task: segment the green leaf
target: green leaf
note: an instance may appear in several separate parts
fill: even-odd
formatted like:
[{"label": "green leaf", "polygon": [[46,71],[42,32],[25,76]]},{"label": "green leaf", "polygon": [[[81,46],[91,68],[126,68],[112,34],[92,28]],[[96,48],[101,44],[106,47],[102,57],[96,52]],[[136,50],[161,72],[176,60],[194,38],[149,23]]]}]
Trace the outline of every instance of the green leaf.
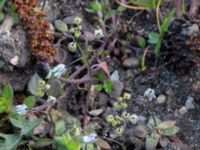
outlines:
[{"label": "green leaf", "polygon": [[9,112],[11,109],[11,105],[7,100],[2,97],[0,97],[0,113],[7,112]]},{"label": "green leaf", "polygon": [[172,19],[172,17],[173,17],[175,13],[175,9],[173,9],[170,13],[164,20],[161,26],[161,35],[163,36],[166,31],[167,33],[168,29],[168,28]]},{"label": "green leaf", "polygon": [[102,9],[101,3],[97,2],[92,2],[91,5],[91,9],[96,12],[101,11],[99,10],[103,10]]},{"label": "green leaf", "polygon": [[144,38],[143,37],[139,37],[138,42],[138,44],[141,48],[145,48],[146,44],[146,42]]},{"label": "green leaf", "polygon": [[111,94],[113,92],[114,88],[113,83],[110,81],[105,81],[103,85],[103,88],[107,94]]},{"label": "green leaf", "polygon": [[11,85],[9,84],[8,84],[4,86],[2,93],[2,97],[4,98],[11,103],[13,100],[13,94],[14,96],[13,91],[13,89]]},{"label": "green leaf", "polygon": [[44,120],[42,118],[35,120],[31,121],[27,120],[22,120],[10,119],[10,120],[13,125],[13,126],[17,127],[21,129],[21,136],[23,135],[28,136],[32,136],[34,129]]},{"label": "green leaf", "polygon": [[104,81],[106,78],[105,74],[103,72],[99,72],[97,75],[99,80],[102,82],[104,82]]},{"label": "green leaf", "polygon": [[159,135],[157,134],[152,134],[151,136],[147,136],[145,143],[146,150],[155,150],[157,145],[158,145],[159,139]]},{"label": "green leaf", "polygon": [[147,8],[153,9],[150,2],[142,1],[131,0],[131,3],[135,5]]},{"label": "green leaf", "polygon": [[56,20],[54,23],[56,29],[61,32],[67,32],[68,31],[68,27],[66,23],[61,20]]},{"label": "green leaf", "polygon": [[63,120],[61,120],[55,123],[55,130],[56,134],[61,134],[66,130],[65,121]]},{"label": "green leaf", "polygon": [[3,21],[5,17],[4,13],[0,12],[0,22],[2,22]]},{"label": "green leaf", "polygon": [[168,121],[164,121],[157,125],[157,128],[163,130],[161,129],[165,129],[173,127],[176,123],[176,121],[170,120],[166,120]]},{"label": "green leaf", "polygon": [[176,134],[180,129],[179,127],[175,126],[173,126],[173,127],[162,130],[161,134],[167,136],[172,136]]},{"label": "green leaf", "polygon": [[149,3],[151,7],[151,8],[155,10],[156,8],[156,0],[150,0]]},{"label": "green leaf", "polygon": [[35,106],[36,100],[35,96],[28,96],[24,101],[24,105],[25,103],[28,108],[33,108]]},{"label": "green leaf", "polygon": [[160,53],[161,43],[162,39],[159,39],[158,44],[157,42],[156,46],[154,50],[154,54],[155,52],[156,57],[159,57]]},{"label": "green leaf", "polygon": [[47,139],[39,139],[39,140],[30,144],[31,147],[37,149],[39,149],[40,147],[40,149],[48,146],[54,143],[52,142],[54,141]]},{"label": "green leaf", "polygon": [[117,14],[121,14],[122,12],[126,10],[126,8],[122,6],[118,6],[116,12]]},{"label": "green leaf", "polygon": [[31,77],[28,84],[28,89],[30,92],[32,94],[36,96],[42,97],[43,95],[44,97],[45,92],[44,91],[46,82],[40,78],[38,74],[35,73],[32,77],[31,75]]},{"label": "green leaf", "polygon": [[161,120],[155,116],[153,116],[155,117],[151,116],[147,124],[147,126],[151,129],[155,129],[158,124],[161,123]]},{"label": "green leaf", "polygon": [[101,84],[97,84],[99,85],[95,85],[96,92],[97,91],[99,92],[103,90],[103,85]]},{"label": "green leaf", "polygon": [[0,133],[0,137],[4,139],[5,140],[1,140],[0,143],[0,150],[16,150],[18,145],[19,145],[19,144],[21,140],[20,135],[16,134],[4,134]]},{"label": "green leaf", "polygon": [[149,32],[148,35],[148,42],[152,44],[157,44],[158,43],[160,39],[160,35],[158,33],[154,32]]},{"label": "green leaf", "polygon": [[60,146],[65,146],[63,147],[67,148],[67,150],[80,150],[81,148],[81,143],[78,141],[73,140],[69,134],[65,135],[64,135],[60,137],[55,137],[55,139],[58,143]]},{"label": "green leaf", "polygon": [[5,5],[6,0],[0,0],[0,11],[2,11]]}]

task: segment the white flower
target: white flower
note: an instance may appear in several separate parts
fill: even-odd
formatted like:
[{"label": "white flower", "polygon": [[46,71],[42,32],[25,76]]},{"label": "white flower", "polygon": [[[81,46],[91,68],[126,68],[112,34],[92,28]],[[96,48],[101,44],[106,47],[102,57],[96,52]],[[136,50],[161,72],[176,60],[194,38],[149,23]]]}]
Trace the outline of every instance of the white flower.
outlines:
[{"label": "white flower", "polygon": [[17,114],[21,115],[25,115],[27,113],[28,109],[28,107],[24,104],[20,105],[18,105],[16,106],[16,110]]},{"label": "white flower", "polygon": [[95,36],[99,37],[100,38],[104,36],[103,33],[102,29],[96,29],[94,32]]},{"label": "white flower", "polygon": [[64,64],[58,64],[58,65],[54,67],[54,68],[50,70],[46,78],[48,79],[54,77],[58,78],[64,74],[67,70]]},{"label": "white flower", "polygon": [[52,96],[49,96],[47,101],[56,101],[56,97]]},{"label": "white flower", "polygon": [[148,88],[144,93],[144,98],[146,98],[150,101],[151,101],[155,98],[156,98],[155,94],[155,90],[150,88]]},{"label": "white flower", "polygon": [[91,134],[83,136],[83,141],[86,143],[92,143],[96,142],[97,138],[97,134],[95,133],[91,133]]}]

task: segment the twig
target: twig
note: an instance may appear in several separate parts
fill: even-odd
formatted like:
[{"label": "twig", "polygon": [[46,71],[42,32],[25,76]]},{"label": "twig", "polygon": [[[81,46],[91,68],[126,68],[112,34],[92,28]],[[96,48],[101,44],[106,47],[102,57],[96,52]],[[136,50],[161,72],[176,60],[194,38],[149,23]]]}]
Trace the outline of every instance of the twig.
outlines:
[{"label": "twig", "polygon": [[66,79],[62,77],[58,78],[63,82],[70,84],[80,84],[88,82],[89,82],[93,81],[89,78],[75,79]]}]

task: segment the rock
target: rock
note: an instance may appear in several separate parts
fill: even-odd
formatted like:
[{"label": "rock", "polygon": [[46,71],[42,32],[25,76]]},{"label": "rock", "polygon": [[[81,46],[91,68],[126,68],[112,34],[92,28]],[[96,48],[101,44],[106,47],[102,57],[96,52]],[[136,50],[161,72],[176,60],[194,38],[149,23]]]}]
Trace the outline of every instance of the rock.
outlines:
[{"label": "rock", "polygon": [[139,63],[139,60],[137,58],[133,57],[129,58],[128,58],[123,61],[123,66],[127,68],[133,68],[138,67]]},{"label": "rock", "polygon": [[0,73],[0,85],[4,85],[10,83],[12,86],[15,92],[20,92],[24,91],[25,87],[27,84],[29,80],[29,76],[26,74],[22,72],[9,72],[3,73],[4,72]]},{"label": "rock", "polygon": [[177,111],[182,115],[186,114],[188,110],[187,109],[187,108],[183,106]]},{"label": "rock", "polygon": [[103,106],[107,106],[109,98],[106,94],[102,93],[99,93],[98,105],[99,107]]},{"label": "rock", "polygon": [[6,26],[12,26],[11,23],[12,25],[11,17],[7,17],[3,23],[0,28],[0,60],[4,61],[5,65],[5,67],[10,65],[13,66],[20,67],[24,67],[29,60],[28,58],[29,58],[30,53],[27,46],[28,44],[28,43],[26,39],[25,31],[22,28],[18,27],[14,29],[10,29]]},{"label": "rock", "polygon": [[193,103],[194,101],[193,97],[189,96],[185,103],[185,107],[189,110],[191,109],[195,109],[195,107]]},{"label": "rock", "polygon": [[97,109],[89,111],[89,114],[95,117],[100,115],[101,114],[102,114],[105,109],[104,108],[101,108]]},{"label": "rock", "polygon": [[157,98],[157,102],[160,104],[164,103],[166,100],[166,96],[163,94],[159,95]]}]

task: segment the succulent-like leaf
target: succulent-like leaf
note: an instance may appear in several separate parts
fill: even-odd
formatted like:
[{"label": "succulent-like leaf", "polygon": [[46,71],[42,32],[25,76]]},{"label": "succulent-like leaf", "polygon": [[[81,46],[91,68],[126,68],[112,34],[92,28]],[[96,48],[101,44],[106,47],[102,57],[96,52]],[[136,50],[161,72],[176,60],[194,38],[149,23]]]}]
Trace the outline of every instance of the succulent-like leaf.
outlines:
[{"label": "succulent-like leaf", "polygon": [[133,132],[134,136],[141,138],[145,138],[147,136],[148,132],[147,126],[146,128],[144,125],[140,125],[138,126],[137,126],[135,130]]},{"label": "succulent-like leaf", "polygon": [[159,135],[155,133],[156,134],[153,133],[152,135],[148,136],[147,137],[145,142],[146,150],[155,150],[157,145],[158,145],[159,139]]},{"label": "succulent-like leaf", "polygon": [[56,29],[61,32],[67,32],[68,31],[68,27],[66,23],[61,20],[56,20],[54,23]]},{"label": "succulent-like leaf", "polygon": [[167,136],[172,136],[176,134],[180,129],[179,127],[175,126],[173,126],[173,127],[162,130],[161,134]]},{"label": "succulent-like leaf", "polygon": [[166,120],[168,121],[164,121],[157,125],[157,128],[163,130],[161,129],[165,129],[173,127],[176,123],[176,121],[170,120]]}]

